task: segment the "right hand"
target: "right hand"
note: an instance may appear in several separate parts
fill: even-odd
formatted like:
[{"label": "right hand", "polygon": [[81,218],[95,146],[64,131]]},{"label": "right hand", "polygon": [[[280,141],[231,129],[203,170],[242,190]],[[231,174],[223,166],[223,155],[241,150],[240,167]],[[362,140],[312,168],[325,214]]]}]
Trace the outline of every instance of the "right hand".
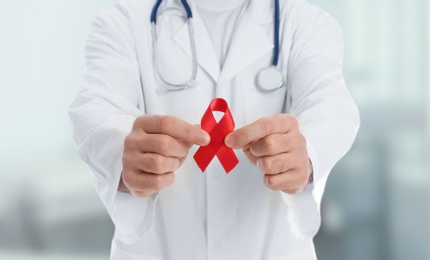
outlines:
[{"label": "right hand", "polygon": [[172,116],[157,116],[145,115],[137,118],[130,133],[125,139],[124,144],[122,177],[118,188],[119,191],[128,192],[137,197],[147,197],[158,191],[170,186],[174,181],[174,173],[182,164],[185,160],[189,150],[193,144],[204,146],[210,143],[210,138],[209,134],[196,125],[192,125]]}]

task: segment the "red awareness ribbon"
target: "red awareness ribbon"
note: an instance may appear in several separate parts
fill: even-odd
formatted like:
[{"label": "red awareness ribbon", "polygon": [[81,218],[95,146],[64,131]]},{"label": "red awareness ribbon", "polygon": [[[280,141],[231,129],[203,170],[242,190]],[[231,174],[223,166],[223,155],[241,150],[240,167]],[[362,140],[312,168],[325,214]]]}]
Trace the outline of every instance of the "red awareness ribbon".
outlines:
[{"label": "red awareness ribbon", "polygon": [[[224,99],[216,98],[210,104],[203,116],[201,122],[202,129],[209,133],[211,140],[207,146],[203,146],[198,149],[194,156],[196,162],[203,173],[216,155],[227,174],[236,167],[239,161],[232,149],[227,147],[224,143],[225,137],[234,130],[235,124],[227,103]],[[225,112],[220,121],[217,123],[213,115],[213,111]]]}]

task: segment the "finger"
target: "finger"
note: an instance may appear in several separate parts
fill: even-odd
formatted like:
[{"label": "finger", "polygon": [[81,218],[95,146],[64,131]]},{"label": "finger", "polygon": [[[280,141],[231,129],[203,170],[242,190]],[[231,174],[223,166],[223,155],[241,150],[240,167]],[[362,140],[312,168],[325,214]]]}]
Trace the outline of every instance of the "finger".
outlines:
[{"label": "finger", "polygon": [[198,126],[192,125],[173,116],[142,116],[139,122],[137,127],[141,127],[145,132],[152,134],[165,134],[177,139],[179,139],[191,144],[196,144],[202,146],[207,145],[210,141],[210,137],[208,133],[203,130]]},{"label": "finger", "polygon": [[253,165],[256,165],[258,158],[254,156],[251,152],[249,147],[244,149],[243,150],[243,151],[246,156]]},{"label": "finger", "polygon": [[260,119],[229,134],[225,139],[225,143],[228,147],[236,149],[241,148],[246,145],[263,138],[264,137],[272,134],[276,134],[287,133],[291,129],[298,125],[297,120],[293,116],[286,114],[279,114],[277,115]]},{"label": "finger", "polygon": [[307,179],[297,170],[292,170],[283,173],[272,175],[264,175],[264,179],[265,185],[269,188],[273,190],[292,191],[298,191],[302,189],[307,183]]},{"label": "finger", "polygon": [[167,172],[173,172],[178,169],[180,164],[179,159],[172,157],[166,157],[158,154],[152,153],[143,153],[136,157],[136,165],[139,170],[150,173],[159,174],[163,174]]},{"label": "finger", "polygon": [[250,150],[254,156],[259,157],[274,155],[290,151],[294,145],[292,136],[288,134],[272,134],[261,139],[257,141],[250,146]]},{"label": "finger", "polygon": [[143,198],[148,197],[155,193],[157,191],[153,190],[137,190],[129,189],[130,193],[136,197]]},{"label": "finger", "polygon": [[262,157],[257,159],[256,164],[260,171],[266,174],[272,175],[287,171],[298,167],[300,162],[300,157],[293,153],[283,153],[278,155]]},{"label": "finger", "polygon": [[307,183],[302,186],[303,187],[290,189],[281,190],[284,192],[290,194],[296,194],[300,193],[305,190],[305,189],[307,185]]},{"label": "finger", "polygon": [[121,184],[124,185],[125,189],[125,191],[130,193],[131,194],[136,197],[145,198],[143,197],[148,197],[156,192],[157,191],[151,190],[134,190],[127,186],[127,185],[124,180],[124,172],[122,172],[121,175]]},{"label": "finger", "polygon": [[141,141],[139,145],[140,151],[154,153],[169,157],[173,157],[180,158],[184,157],[187,153],[191,145],[182,141],[176,139],[168,135],[162,134],[145,134]]},{"label": "finger", "polygon": [[170,186],[174,183],[175,177],[173,172],[162,174],[154,174],[145,172],[129,171],[123,171],[123,179],[129,189],[135,192],[146,193],[154,191],[158,191],[166,188]]}]

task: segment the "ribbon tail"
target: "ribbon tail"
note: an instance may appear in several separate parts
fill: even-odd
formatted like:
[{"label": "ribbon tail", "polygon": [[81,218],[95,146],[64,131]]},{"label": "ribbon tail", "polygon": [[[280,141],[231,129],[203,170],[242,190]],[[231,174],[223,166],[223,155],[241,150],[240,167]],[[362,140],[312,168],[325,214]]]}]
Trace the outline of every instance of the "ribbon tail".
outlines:
[{"label": "ribbon tail", "polygon": [[227,146],[222,146],[219,150],[217,154],[216,154],[220,162],[227,174],[231,172],[237,165],[239,162],[239,161],[236,155],[232,149],[225,147]]},{"label": "ribbon tail", "polygon": [[204,152],[203,149],[199,148],[193,157],[196,162],[198,166],[201,170],[203,172],[205,171],[207,167],[210,163],[213,158]]},{"label": "ribbon tail", "polygon": [[202,147],[199,148],[193,157],[200,169],[204,172],[210,163],[216,155],[218,151],[218,149],[216,145],[211,142],[209,145]]}]

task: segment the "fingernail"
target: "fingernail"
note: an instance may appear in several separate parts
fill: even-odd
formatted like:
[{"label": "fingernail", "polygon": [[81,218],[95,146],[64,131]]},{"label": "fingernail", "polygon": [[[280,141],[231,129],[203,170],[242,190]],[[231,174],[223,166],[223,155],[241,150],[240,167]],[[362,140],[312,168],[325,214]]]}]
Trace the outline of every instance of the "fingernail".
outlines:
[{"label": "fingernail", "polygon": [[224,142],[227,147],[232,148],[233,144],[233,139],[230,134],[228,134],[225,139]]},{"label": "fingernail", "polygon": [[205,145],[209,144],[211,139],[209,134],[207,132],[203,132],[202,138],[203,142],[204,146]]}]

